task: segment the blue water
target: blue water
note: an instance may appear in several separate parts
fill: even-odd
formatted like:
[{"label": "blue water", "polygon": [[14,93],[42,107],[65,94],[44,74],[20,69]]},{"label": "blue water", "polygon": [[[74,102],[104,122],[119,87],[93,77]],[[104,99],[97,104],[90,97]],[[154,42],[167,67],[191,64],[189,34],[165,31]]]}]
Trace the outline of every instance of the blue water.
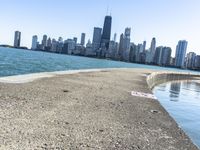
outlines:
[{"label": "blue water", "polygon": [[109,68],[143,68],[152,69],[165,70],[180,71],[184,71],[184,70],[169,68],[158,67],[154,66],[144,65],[129,63],[119,62],[107,60],[103,60],[90,58],[73,56],[64,55],[48,53],[34,51],[20,50],[22,49],[1,48],[0,46],[0,76],[7,76],[34,73],[43,72],[62,71],[67,70],[88,69]]},{"label": "blue water", "polygon": [[200,149],[200,83],[196,83],[191,81],[189,82],[183,81],[181,82],[173,82],[160,85],[154,88],[153,92],[163,106],[182,128],[199,147]]}]

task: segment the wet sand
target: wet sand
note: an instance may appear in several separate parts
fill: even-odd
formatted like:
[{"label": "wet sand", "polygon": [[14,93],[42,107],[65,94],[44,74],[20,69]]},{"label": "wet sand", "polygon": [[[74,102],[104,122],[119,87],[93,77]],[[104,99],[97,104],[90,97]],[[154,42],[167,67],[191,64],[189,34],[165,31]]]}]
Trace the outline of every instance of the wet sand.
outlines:
[{"label": "wet sand", "polygon": [[93,72],[81,72],[83,73],[53,75],[48,77],[35,80],[31,82],[5,83],[0,83],[0,149],[18,150],[25,150],[34,149],[38,150],[45,149],[56,149],[60,150],[69,149],[109,149],[162,150],[196,150],[197,148],[164,109],[157,100],[151,98],[139,97],[131,95],[131,91],[153,94],[147,84],[146,77],[153,71],[141,69],[117,69],[115,70],[105,70]]}]

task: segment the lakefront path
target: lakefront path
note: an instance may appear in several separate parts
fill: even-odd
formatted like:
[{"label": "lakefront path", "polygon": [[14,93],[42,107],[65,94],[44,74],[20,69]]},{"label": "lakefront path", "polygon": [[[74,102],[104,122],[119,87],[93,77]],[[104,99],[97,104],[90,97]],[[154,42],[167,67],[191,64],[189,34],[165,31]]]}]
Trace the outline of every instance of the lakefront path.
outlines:
[{"label": "lakefront path", "polygon": [[63,75],[58,75],[53,77],[38,79],[32,82],[22,83],[18,84],[12,83],[0,83],[0,149],[19,150],[29,150],[56,149],[60,150],[71,149],[106,149],[111,150],[120,149],[151,150],[196,150],[197,148],[164,109],[156,99],[148,97],[136,96],[140,92],[149,94],[153,94],[147,84],[146,77],[154,71],[142,69],[119,69],[115,70],[105,70],[93,72],[86,72]]}]

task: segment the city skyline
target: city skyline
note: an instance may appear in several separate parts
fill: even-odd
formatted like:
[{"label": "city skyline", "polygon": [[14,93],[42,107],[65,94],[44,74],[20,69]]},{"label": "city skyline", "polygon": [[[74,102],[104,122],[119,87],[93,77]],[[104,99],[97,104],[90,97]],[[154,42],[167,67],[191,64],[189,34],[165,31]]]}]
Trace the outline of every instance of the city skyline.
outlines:
[{"label": "city skyline", "polygon": [[[119,2],[111,0],[109,2],[105,0],[92,2],[91,0],[82,1],[68,2],[60,0],[55,4],[51,0],[47,3],[43,2],[37,3],[37,1],[30,1],[20,0],[16,2],[10,2],[8,1],[2,1],[2,13],[0,15],[3,20],[1,29],[0,30],[0,44],[13,44],[13,32],[17,30],[21,31],[22,33],[21,45],[31,47],[31,39],[33,35],[38,35],[38,40],[41,41],[44,34],[48,35],[48,36],[57,38],[61,36],[65,39],[74,37],[78,37],[78,41],[80,41],[80,33],[86,33],[86,43],[89,38],[92,42],[93,27],[103,27],[102,21],[107,11],[107,6],[110,7],[109,11],[113,17],[113,21],[111,37],[113,37],[114,33],[117,32],[117,41],[119,41],[120,35],[126,27],[131,27],[131,42],[138,44],[145,40],[147,41],[146,48],[150,47],[152,37],[156,37],[157,42],[157,46],[164,45],[171,47],[173,52],[173,57],[175,54],[177,41],[182,40],[186,40],[189,42],[188,47],[188,52],[195,51],[198,55],[200,52],[200,45],[198,41],[198,27],[200,23],[198,20],[199,16],[196,12],[200,2],[195,0],[188,2],[186,0],[180,1],[162,2],[162,8],[160,9],[161,2],[157,0],[149,2],[143,0],[140,2],[127,0],[126,2]],[[176,6],[179,6],[179,11],[176,11]],[[118,12],[120,7],[122,11]],[[191,11],[185,11],[193,9]]]}]

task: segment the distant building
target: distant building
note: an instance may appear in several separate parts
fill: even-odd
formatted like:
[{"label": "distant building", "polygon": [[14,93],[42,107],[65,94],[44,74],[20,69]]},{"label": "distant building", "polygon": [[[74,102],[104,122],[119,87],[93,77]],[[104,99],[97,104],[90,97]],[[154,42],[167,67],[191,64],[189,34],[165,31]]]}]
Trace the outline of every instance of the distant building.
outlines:
[{"label": "distant building", "polygon": [[175,66],[180,68],[184,68],[184,64],[187,48],[188,42],[184,40],[180,41],[179,41],[177,46],[176,49],[175,64]]},{"label": "distant building", "polygon": [[123,44],[124,40],[124,36],[123,32],[120,36],[119,48],[118,53],[120,61],[121,60],[123,60]]},{"label": "distant building", "polygon": [[96,27],[94,27],[93,38],[92,43],[93,49],[96,53],[97,51],[98,49],[99,51],[101,40],[102,32],[102,28]]},{"label": "distant building", "polygon": [[20,48],[21,36],[21,32],[17,31],[15,31],[14,42],[14,47],[18,48],[19,46]]},{"label": "distant building", "polygon": [[161,56],[163,47],[161,46],[160,46],[156,48],[155,54],[153,59],[153,63],[157,65],[158,65],[162,62],[160,62],[161,60]]},{"label": "distant building", "polygon": [[43,35],[42,44],[42,48],[44,51],[47,46],[47,35]]},{"label": "distant building", "polygon": [[96,56],[96,52],[93,50],[93,46],[90,40],[88,40],[88,44],[87,42],[86,47],[85,56],[93,57]]},{"label": "distant building", "polygon": [[130,55],[130,42],[131,28],[126,28],[124,34],[121,34],[120,38],[119,49],[119,54],[120,60],[127,61],[129,61]]},{"label": "distant building", "polygon": [[200,70],[200,55],[196,55],[198,56],[195,56],[194,69],[199,70]]},{"label": "distant building", "polygon": [[146,50],[146,41],[143,41],[143,52],[147,51]]},{"label": "distant building", "polygon": [[117,38],[117,33],[115,33],[113,39],[114,42],[116,42]]},{"label": "distant building", "polygon": [[78,40],[78,39],[79,38],[75,37],[73,39],[75,43],[76,46]]},{"label": "distant building", "polygon": [[131,41],[130,37],[131,33],[131,28],[126,28],[125,30],[123,42],[123,60],[125,61],[129,61],[130,47],[130,39]]},{"label": "distant building", "polygon": [[171,57],[171,53],[172,51],[170,47],[166,47],[160,46],[161,47],[157,47],[155,52],[154,59],[153,63],[157,65],[164,66],[169,66],[170,64]]},{"label": "distant building", "polygon": [[170,47],[163,47],[161,53],[161,57],[159,61],[159,65],[164,66],[169,66],[170,64],[171,55],[172,51]]},{"label": "distant building", "polygon": [[51,50],[52,44],[52,42],[50,36],[47,41],[47,48],[48,46]]},{"label": "distant building", "polygon": [[109,44],[111,35],[111,31],[112,21],[112,17],[110,16],[106,16],[104,22],[103,31],[101,41],[101,48],[104,49],[108,49],[109,48]]},{"label": "distant building", "polygon": [[110,41],[109,45],[108,54],[107,52],[106,58],[117,59],[117,54],[118,50],[117,52],[118,47],[118,43],[114,41]]},{"label": "distant building", "polygon": [[74,49],[75,51],[75,45],[76,47],[75,41],[72,39],[67,39],[64,43],[64,44],[62,52],[64,54],[69,54],[69,55],[73,54]]},{"label": "distant building", "polygon": [[51,52],[56,52],[57,51],[58,43],[55,39],[52,39],[51,46],[52,44],[51,48]]},{"label": "distant building", "polygon": [[32,38],[32,45],[31,49],[36,50],[38,47],[38,39],[37,35],[34,35]]},{"label": "distant building", "polygon": [[186,68],[191,69],[193,69],[195,64],[195,61],[196,53],[192,52],[190,52],[187,54],[186,63]]},{"label": "distant building", "polygon": [[154,62],[154,59],[153,61],[156,49],[156,38],[154,37],[151,42],[150,53],[150,59],[149,57],[150,63]]},{"label": "distant building", "polygon": [[83,47],[85,44],[85,39],[86,35],[87,34],[83,33],[81,35],[81,43],[80,43]]}]

